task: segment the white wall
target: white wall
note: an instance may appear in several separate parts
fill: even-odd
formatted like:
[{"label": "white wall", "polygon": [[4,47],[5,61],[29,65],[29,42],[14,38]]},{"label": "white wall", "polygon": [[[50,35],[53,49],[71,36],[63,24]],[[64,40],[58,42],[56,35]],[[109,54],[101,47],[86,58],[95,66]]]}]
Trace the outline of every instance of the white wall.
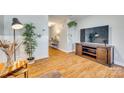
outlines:
[{"label": "white wall", "polygon": [[67,25],[70,21],[76,21],[76,19],[72,19],[68,18],[67,23],[66,21],[67,31],[67,48],[69,52],[74,52],[75,50],[75,46],[76,38],[76,34],[77,30],[76,27],[71,27],[70,29]]},{"label": "white wall", "polygon": [[85,28],[93,27],[98,26],[108,25],[110,26],[109,31],[110,32],[109,37],[110,42],[108,43],[114,45],[115,49],[113,50],[115,50],[114,53],[114,60],[115,64],[122,65],[124,66],[124,40],[123,42],[124,38],[124,16],[111,16],[113,15],[109,16],[111,15],[107,16],[107,15],[105,16],[96,15],[92,16],[88,16],[84,18],[80,18],[78,21],[77,34],[77,41],[80,42],[80,29]]},{"label": "white wall", "polygon": [[0,15],[0,35],[3,35],[4,31],[4,16],[2,15]]},{"label": "white wall", "polygon": [[60,38],[60,42],[62,42],[58,45],[61,47],[59,47],[62,51],[67,52],[68,52],[67,43],[68,42],[67,39],[67,31],[68,31],[65,23],[64,22],[61,26]]},{"label": "white wall", "polygon": [[[4,30],[4,16],[2,15],[0,15],[0,40],[1,40],[5,39],[3,38]],[[6,61],[6,57],[5,59],[6,55],[2,52],[4,51],[0,50],[0,62],[2,62]]]},{"label": "white wall", "polygon": [[[33,23],[36,27],[36,28],[35,32],[40,34],[42,35],[40,39],[39,37],[37,40],[38,44],[38,47],[37,47],[35,52],[34,55],[36,59],[39,59],[48,57],[48,16],[44,15],[19,15],[21,16],[17,15],[7,15],[5,16],[4,17],[4,31],[5,39],[9,40],[13,40],[13,32],[11,28],[12,18],[14,18],[14,17],[19,19],[19,21],[23,24],[29,23]],[[18,51],[17,56],[19,58],[27,58],[27,54],[26,56],[23,45]],[[16,31],[16,40],[20,39],[18,40],[21,40],[22,39],[21,34],[23,33],[24,29]]]}]

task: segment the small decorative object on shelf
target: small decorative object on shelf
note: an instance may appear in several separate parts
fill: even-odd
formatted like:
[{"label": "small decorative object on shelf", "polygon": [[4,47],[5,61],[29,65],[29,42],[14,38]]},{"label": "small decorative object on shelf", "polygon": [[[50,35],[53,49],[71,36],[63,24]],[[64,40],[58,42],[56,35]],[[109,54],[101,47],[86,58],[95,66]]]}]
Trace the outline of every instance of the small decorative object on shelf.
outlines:
[{"label": "small decorative object on shelf", "polygon": [[107,40],[103,40],[103,41],[105,45],[105,48],[107,44]]}]

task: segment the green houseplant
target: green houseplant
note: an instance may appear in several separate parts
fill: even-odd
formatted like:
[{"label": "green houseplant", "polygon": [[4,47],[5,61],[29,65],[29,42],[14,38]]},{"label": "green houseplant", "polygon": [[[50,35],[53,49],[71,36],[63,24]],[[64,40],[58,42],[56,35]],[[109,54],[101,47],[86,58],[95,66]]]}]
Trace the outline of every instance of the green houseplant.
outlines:
[{"label": "green houseplant", "polygon": [[37,28],[31,23],[29,24],[25,24],[24,27],[25,30],[23,34],[22,35],[24,38],[24,42],[23,43],[25,47],[25,51],[28,55],[28,60],[31,61],[35,59],[33,56],[33,54],[37,46],[37,41],[36,40],[37,36],[35,32],[33,31]]},{"label": "green houseplant", "polygon": [[67,24],[69,28],[74,27],[78,26],[76,25],[78,24],[74,21],[71,21]]}]

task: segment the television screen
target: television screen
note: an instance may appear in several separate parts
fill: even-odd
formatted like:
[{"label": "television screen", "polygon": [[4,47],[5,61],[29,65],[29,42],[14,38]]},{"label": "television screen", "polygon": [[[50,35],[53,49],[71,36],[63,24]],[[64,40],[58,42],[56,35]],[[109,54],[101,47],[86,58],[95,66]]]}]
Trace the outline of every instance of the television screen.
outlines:
[{"label": "television screen", "polygon": [[107,43],[108,45],[109,28],[109,26],[107,25],[105,26],[93,27],[91,28],[81,29],[81,34],[80,32],[81,37],[80,35],[80,40],[81,42],[85,42],[98,43]]}]

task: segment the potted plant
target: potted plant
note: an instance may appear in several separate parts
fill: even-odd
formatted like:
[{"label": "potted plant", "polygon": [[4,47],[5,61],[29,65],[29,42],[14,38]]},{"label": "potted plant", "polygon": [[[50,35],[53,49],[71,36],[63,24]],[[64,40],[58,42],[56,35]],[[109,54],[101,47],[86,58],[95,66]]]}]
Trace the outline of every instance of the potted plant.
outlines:
[{"label": "potted plant", "polygon": [[28,59],[30,63],[34,63],[35,56],[34,58],[33,55],[33,54],[37,46],[37,41],[36,40],[37,36],[35,32],[33,31],[37,28],[31,23],[29,24],[25,24],[24,27],[25,30],[23,34],[22,35],[24,38],[24,42],[23,43],[25,47],[25,52],[26,52],[28,56],[27,61]]},{"label": "potted plant", "polygon": [[67,24],[69,28],[74,27],[78,26],[76,25],[78,24],[74,21],[71,21]]}]

